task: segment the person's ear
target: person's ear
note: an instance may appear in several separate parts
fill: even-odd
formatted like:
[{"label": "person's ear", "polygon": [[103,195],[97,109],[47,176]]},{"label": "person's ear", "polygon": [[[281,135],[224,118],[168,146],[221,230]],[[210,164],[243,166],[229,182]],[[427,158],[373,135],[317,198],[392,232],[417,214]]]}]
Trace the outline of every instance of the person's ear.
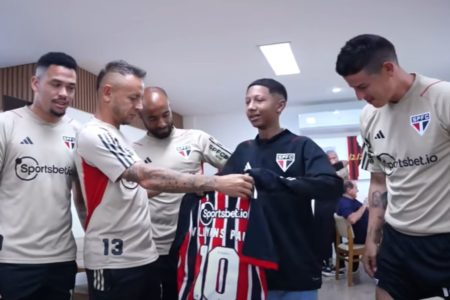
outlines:
[{"label": "person's ear", "polygon": [[382,70],[390,76],[392,76],[395,70],[396,66],[393,62],[389,61],[385,61],[382,66]]},{"label": "person's ear", "polygon": [[109,84],[105,84],[101,89],[102,95],[105,100],[105,102],[110,102],[111,100],[112,90],[112,86]]},{"label": "person's ear", "polygon": [[34,93],[37,93],[38,92],[39,78],[36,76],[32,76],[30,86],[31,84],[31,87]]},{"label": "person's ear", "polygon": [[287,101],[283,99],[280,99],[277,106],[277,113],[279,114],[283,111],[286,106],[286,103]]}]

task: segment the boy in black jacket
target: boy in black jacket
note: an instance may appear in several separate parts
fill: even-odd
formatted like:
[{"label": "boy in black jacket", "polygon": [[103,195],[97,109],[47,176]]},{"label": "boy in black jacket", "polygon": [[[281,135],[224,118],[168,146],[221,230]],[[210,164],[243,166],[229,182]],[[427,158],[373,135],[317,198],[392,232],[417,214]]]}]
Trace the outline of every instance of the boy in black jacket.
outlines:
[{"label": "boy in black jacket", "polygon": [[317,290],[321,285],[321,265],[316,254],[316,240],[311,203],[311,199],[335,199],[342,194],[342,179],[337,176],[326,155],[310,138],[296,135],[280,127],[279,117],[286,105],[287,95],[285,87],[280,83],[272,79],[259,79],[249,85],[246,96],[246,114],[252,125],[259,130],[256,139],[243,142],[236,149],[224,168],[223,173],[237,173],[247,171],[254,177],[258,190],[258,198],[266,215],[279,260],[279,270],[267,272],[269,299],[317,299]]}]

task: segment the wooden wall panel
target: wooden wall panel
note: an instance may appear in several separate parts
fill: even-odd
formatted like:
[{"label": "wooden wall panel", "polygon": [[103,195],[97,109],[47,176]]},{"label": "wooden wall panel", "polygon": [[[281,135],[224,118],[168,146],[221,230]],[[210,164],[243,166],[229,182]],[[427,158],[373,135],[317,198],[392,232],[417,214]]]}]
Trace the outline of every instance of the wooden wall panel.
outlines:
[{"label": "wooden wall panel", "polygon": [[[33,97],[32,92],[30,85],[30,81],[34,67],[32,63],[27,65],[23,65],[11,67],[3,68],[0,69],[0,95],[3,96],[3,95],[10,96],[21,99],[31,102]],[[0,101],[0,107],[2,110],[3,101]]]},{"label": "wooden wall panel", "polygon": [[[35,64],[25,64],[27,65],[22,65],[4,68],[0,68],[0,94],[1,96],[5,95],[25,100],[31,102],[33,98],[33,94],[30,83],[35,70]],[[93,113],[95,109],[96,92],[95,85],[96,76],[93,74],[81,68],[78,68],[77,73],[77,86],[75,99],[72,105],[75,108],[88,112]],[[2,108],[0,104],[0,109]]]},{"label": "wooden wall panel", "polygon": [[173,113],[173,118],[175,127],[180,128],[184,128],[183,125],[183,117],[180,115],[174,112]]},{"label": "wooden wall panel", "polygon": [[[21,65],[3,68],[0,68],[0,112],[3,108],[3,102],[1,99],[4,95],[22,99],[31,102],[33,98],[33,93],[30,85],[31,77],[33,76],[35,68],[35,64],[24,64],[26,65]],[[75,99],[72,105],[74,108],[91,113],[94,113],[96,106],[96,80],[97,76],[89,72],[82,68],[78,68],[77,73],[77,85]],[[181,115],[174,113],[174,122],[176,127],[183,128],[183,120]],[[143,123],[139,120],[135,120],[132,125],[144,129]]]}]

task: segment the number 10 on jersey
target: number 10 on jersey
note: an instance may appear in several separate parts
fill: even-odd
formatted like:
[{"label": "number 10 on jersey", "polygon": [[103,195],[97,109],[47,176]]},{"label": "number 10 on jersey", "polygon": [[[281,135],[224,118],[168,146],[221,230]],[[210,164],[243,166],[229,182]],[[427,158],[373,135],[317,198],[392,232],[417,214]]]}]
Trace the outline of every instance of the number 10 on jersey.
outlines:
[{"label": "number 10 on jersey", "polygon": [[200,249],[201,262],[200,271],[196,280],[194,288],[194,299],[223,300],[236,298],[239,269],[239,257],[235,250],[231,248],[217,247],[208,252],[208,246],[204,245]]}]

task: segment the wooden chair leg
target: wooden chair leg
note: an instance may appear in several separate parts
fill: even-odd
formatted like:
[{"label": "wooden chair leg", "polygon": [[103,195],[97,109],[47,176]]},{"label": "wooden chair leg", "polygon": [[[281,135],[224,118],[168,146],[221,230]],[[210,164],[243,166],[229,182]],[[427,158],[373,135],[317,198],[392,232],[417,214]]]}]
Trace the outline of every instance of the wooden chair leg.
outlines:
[{"label": "wooden chair leg", "polygon": [[353,271],[353,255],[350,255],[349,253],[348,262],[347,275],[348,285],[349,287],[353,285],[353,277],[352,279]]},{"label": "wooden chair leg", "polygon": [[340,253],[339,255],[337,251],[336,256],[335,272],[335,279],[338,280],[339,280],[339,276],[340,260]]}]

